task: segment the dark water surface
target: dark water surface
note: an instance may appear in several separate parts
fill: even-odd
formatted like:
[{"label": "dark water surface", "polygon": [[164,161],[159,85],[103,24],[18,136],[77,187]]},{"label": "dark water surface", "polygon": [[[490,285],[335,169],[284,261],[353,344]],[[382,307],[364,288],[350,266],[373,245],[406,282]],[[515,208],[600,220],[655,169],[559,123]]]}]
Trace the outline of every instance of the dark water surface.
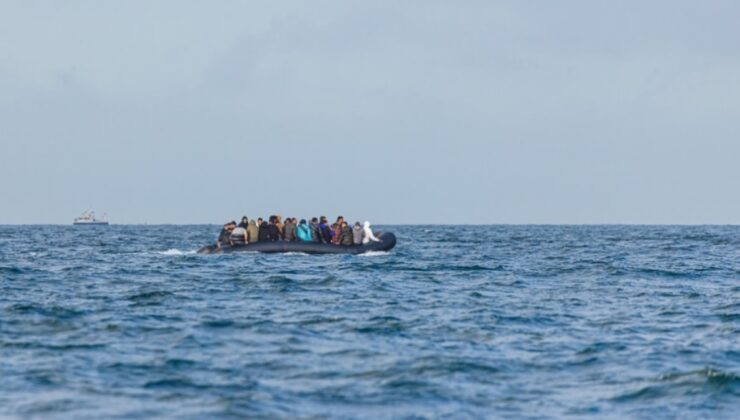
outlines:
[{"label": "dark water surface", "polygon": [[740,413],[740,227],[559,226],[393,226],[400,244],[390,253],[366,256],[244,255],[195,255],[194,250],[215,238],[217,226],[121,226],[76,228],[71,226],[0,226],[0,417],[288,417],[441,417],[466,418],[564,416],[730,418]]}]

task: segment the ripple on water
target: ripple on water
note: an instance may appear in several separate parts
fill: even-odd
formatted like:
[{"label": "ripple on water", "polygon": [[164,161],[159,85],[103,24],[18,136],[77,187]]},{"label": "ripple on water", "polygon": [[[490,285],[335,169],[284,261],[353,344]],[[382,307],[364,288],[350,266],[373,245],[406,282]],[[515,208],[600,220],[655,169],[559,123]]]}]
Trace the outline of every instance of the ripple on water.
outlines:
[{"label": "ripple on water", "polygon": [[612,398],[613,402],[617,403],[632,404],[649,403],[656,400],[682,400],[687,397],[702,400],[708,397],[740,397],[740,377],[734,374],[720,371],[708,367],[695,371],[674,373],[663,375],[648,381],[646,385],[642,385],[636,390],[624,392]]}]

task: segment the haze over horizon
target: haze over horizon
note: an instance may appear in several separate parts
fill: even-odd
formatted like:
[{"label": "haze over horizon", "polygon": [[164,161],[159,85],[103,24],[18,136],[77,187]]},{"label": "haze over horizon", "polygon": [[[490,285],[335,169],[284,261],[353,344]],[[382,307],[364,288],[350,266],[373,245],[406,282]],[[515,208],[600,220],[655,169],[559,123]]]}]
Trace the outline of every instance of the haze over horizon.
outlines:
[{"label": "haze over horizon", "polygon": [[740,2],[642,1],[569,1],[553,3],[528,1],[410,1],[222,2],[167,1],[97,2],[6,1],[0,6],[0,223],[68,223],[89,207],[108,214],[112,223],[219,223],[240,217],[342,215],[379,224],[428,223],[547,224],[739,224],[740,129]]}]

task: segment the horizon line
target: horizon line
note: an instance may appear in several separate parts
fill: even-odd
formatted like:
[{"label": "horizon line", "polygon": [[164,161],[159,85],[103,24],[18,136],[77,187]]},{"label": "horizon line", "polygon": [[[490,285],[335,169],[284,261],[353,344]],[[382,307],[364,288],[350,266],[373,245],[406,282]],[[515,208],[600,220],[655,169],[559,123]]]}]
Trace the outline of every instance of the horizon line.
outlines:
[{"label": "horizon line", "polygon": [[[740,226],[740,223],[646,223],[640,222],[636,223],[614,222],[592,223],[508,223],[504,222],[494,223],[464,223],[373,223],[374,226],[481,226],[684,226],[688,227],[693,226]],[[201,222],[203,223],[150,223],[146,222],[130,223],[110,223],[107,225],[96,225],[99,226],[203,226],[207,225],[212,226],[219,226],[223,223]],[[0,226],[80,226],[70,223],[0,223]]]}]

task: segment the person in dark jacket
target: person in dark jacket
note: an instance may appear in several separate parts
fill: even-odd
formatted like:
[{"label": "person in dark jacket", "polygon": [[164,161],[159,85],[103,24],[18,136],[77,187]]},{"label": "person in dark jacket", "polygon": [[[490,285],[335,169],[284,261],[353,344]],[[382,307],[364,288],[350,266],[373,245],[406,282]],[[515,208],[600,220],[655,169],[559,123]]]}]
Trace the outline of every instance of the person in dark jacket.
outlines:
[{"label": "person in dark jacket", "polygon": [[281,234],[278,226],[276,223],[277,219],[275,216],[271,216],[270,219],[268,226],[268,240],[271,241],[279,241],[281,238]]},{"label": "person in dark jacket", "polygon": [[340,233],[340,239],[339,241],[340,245],[349,246],[353,245],[354,241],[353,240],[353,233],[352,229],[344,220],[341,224]]},{"label": "person in dark jacket", "polygon": [[322,241],[321,233],[319,227],[319,222],[317,218],[313,217],[311,220],[310,225],[313,241],[316,242],[321,243]]},{"label": "person in dark jacket", "polygon": [[271,239],[270,238],[268,223],[264,221],[260,224],[259,229],[258,238],[259,242],[267,242]]},{"label": "person in dark jacket", "polygon": [[239,225],[237,226],[240,228],[247,229],[248,227],[248,220],[247,216],[243,216]]},{"label": "person in dark jacket", "polygon": [[320,220],[319,228],[322,241],[324,243],[330,244],[332,241],[332,231],[328,224],[328,219],[323,215]]}]

